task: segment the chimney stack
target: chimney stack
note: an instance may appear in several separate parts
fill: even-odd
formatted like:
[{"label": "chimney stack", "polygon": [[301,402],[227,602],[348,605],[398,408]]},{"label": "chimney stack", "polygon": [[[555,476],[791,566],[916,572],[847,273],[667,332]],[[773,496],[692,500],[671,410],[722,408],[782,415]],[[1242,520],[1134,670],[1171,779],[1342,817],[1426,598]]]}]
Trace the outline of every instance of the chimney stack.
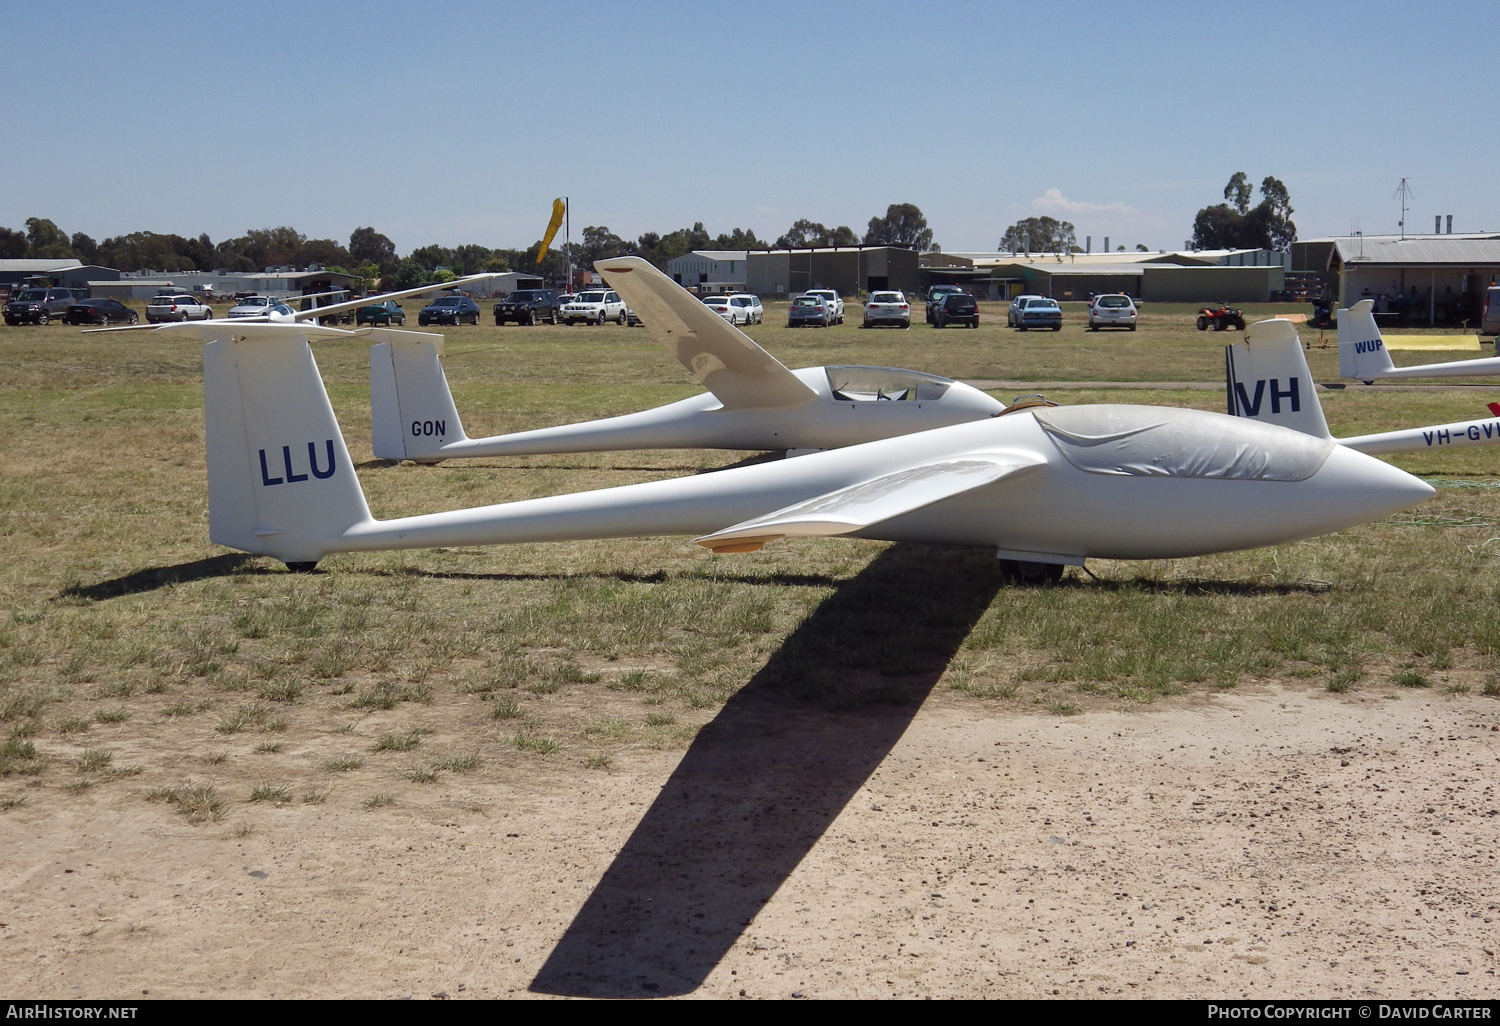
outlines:
[{"label": "chimney stack", "polygon": [[1104,237],[1104,252],[1110,252],[1110,241],[1109,237]]},{"label": "chimney stack", "polygon": [[1449,214],[1446,218],[1446,234],[1452,235],[1452,229],[1453,215]]},{"label": "chimney stack", "polygon": [[1441,223],[1442,219],[1442,215],[1435,215],[1435,225],[1434,230],[1435,234],[1441,234],[1442,230]]},{"label": "chimney stack", "polygon": [[1091,247],[1092,237],[1087,235],[1086,240],[1086,245],[1085,250],[1086,254],[1091,253]]}]

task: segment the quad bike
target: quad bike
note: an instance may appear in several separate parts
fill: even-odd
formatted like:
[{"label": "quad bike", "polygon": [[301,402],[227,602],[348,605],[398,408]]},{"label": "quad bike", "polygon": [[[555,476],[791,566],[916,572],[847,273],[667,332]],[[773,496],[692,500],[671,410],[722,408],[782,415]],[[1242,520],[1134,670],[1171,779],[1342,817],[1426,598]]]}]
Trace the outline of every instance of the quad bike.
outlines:
[{"label": "quad bike", "polygon": [[1196,323],[1197,329],[1201,331],[1207,331],[1211,325],[1214,331],[1222,331],[1232,327],[1243,332],[1246,327],[1242,312],[1237,309],[1231,309],[1224,305],[1214,308],[1204,308],[1199,310]]}]

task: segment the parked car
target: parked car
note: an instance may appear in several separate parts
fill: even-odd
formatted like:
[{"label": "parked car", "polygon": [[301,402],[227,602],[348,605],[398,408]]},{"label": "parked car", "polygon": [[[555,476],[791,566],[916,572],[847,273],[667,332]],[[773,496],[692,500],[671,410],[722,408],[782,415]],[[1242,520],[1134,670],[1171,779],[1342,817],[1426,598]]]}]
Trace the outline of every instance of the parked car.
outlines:
[{"label": "parked car", "polygon": [[940,329],[952,324],[961,324],[977,329],[979,321],[979,312],[976,299],[965,293],[951,293],[944,296],[940,302],[933,309],[933,327]]},{"label": "parked car", "polygon": [[355,315],[355,325],[367,324],[388,326],[392,324],[398,324],[404,327],[405,321],[404,310],[395,300],[386,300],[379,303],[365,306],[358,308]]},{"label": "parked car", "polygon": [[466,323],[477,325],[481,314],[479,307],[469,297],[461,295],[446,295],[438,298],[419,312],[418,322],[421,327],[430,324],[452,324],[456,326]]},{"label": "parked car", "polygon": [[212,319],[213,313],[211,307],[192,295],[179,293],[159,295],[150,299],[146,307],[147,321],[151,323],[174,322]]},{"label": "parked car", "polygon": [[552,289],[516,290],[495,304],[493,311],[496,326],[500,326],[512,320],[519,325],[532,325],[544,322],[557,325],[560,307],[558,294]]},{"label": "parked car", "polygon": [[1122,294],[1098,295],[1091,300],[1088,313],[1088,329],[1094,332],[1103,327],[1124,327],[1131,331],[1136,330],[1138,312],[1130,296]]},{"label": "parked car", "polygon": [[1492,285],[1487,288],[1483,305],[1479,333],[1485,335],[1500,336],[1500,285]]},{"label": "parked car", "polygon": [[99,299],[85,299],[68,306],[63,316],[63,320],[70,325],[89,324],[137,324],[140,315],[115,299],[101,298]]},{"label": "parked car", "polygon": [[726,294],[706,297],[702,300],[705,305],[731,324],[748,325],[754,321],[754,310],[742,297]]},{"label": "parked car", "polygon": [[643,325],[643,323],[637,314],[632,310],[627,307],[626,312],[626,322],[629,327],[638,327]]},{"label": "parked car", "polygon": [[593,291],[579,292],[571,301],[562,307],[560,318],[567,324],[582,322],[602,325],[609,320],[614,320],[621,325],[626,323],[625,304],[614,291]]},{"label": "parked car", "polygon": [[928,325],[933,324],[933,313],[936,306],[945,297],[950,294],[967,294],[965,290],[955,285],[934,285],[928,291],[925,307],[925,320]]},{"label": "parked car", "polygon": [[910,305],[901,291],[878,291],[872,293],[864,306],[862,327],[869,328],[883,324],[909,329],[911,316]]},{"label": "parked car", "polygon": [[[331,294],[315,297],[302,298],[300,305],[300,311],[310,311],[318,307],[332,306],[349,302],[353,298],[348,291],[336,291]],[[345,310],[338,313],[316,318],[317,322],[324,325],[340,323],[353,324],[355,319],[355,311]]]},{"label": "parked car", "polygon": [[810,325],[826,327],[833,323],[831,310],[823,296],[819,295],[804,294],[793,300],[788,310],[788,328]]},{"label": "parked car", "polygon": [[764,313],[761,301],[758,295],[745,293],[731,295],[731,300],[749,309],[749,319],[744,323],[763,324]]},{"label": "parked car", "polygon": [[33,287],[22,289],[16,297],[5,304],[3,315],[6,324],[13,326],[22,323],[48,324],[52,319],[61,318],[76,300],[71,291],[63,288],[44,288]]},{"label": "parked car", "polygon": [[267,315],[275,301],[268,297],[260,296],[251,296],[238,299],[235,304],[227,313],[227,318],[236,319],[248,317],[263,317]]},{"label": "parked car", "polygon": [[1046,298],[1036,295],[1021,295],[1013,298],[1008,308],[1007,315],[1007,327],[1017,327],[1020,321],[1019,314],[1029,302]]},{"label": "parked car", "polygon": [[804,293],[804,295],[819,296],[823,298],[830,312],[830,322],[840,324],[844,323],[844,302],[835,289],[813,289]]},{"label": "parked car", "polygon": [[1060,332],[1062,324],[1062,312],[1058,303],[1053,299],[1042,297],[1030,297],[1025,306],[1017,311],[1015,327],[1022,332],[1034,328],[1048,328]]}]

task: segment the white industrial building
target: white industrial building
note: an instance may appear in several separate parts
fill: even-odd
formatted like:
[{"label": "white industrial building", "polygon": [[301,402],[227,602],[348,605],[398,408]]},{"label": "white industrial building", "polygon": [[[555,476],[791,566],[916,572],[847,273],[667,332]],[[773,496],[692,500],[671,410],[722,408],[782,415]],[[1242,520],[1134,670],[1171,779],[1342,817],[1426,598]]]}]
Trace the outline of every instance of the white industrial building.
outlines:
[{"label": "white industrial building", "polygon": [[699,250],[668,260],[666,271],[679,285],[715,293],[745,291],[747,282],[747,251]]}]

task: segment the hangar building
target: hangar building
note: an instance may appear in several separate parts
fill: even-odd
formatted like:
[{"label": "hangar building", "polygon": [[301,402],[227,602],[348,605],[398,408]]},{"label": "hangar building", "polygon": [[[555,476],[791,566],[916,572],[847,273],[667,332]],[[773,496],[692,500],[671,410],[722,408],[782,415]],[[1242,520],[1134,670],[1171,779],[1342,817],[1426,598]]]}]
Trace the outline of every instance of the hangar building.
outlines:
[{"label": "hangar building", "polygon": [[911,249],[887,246],[849,247],[751,251],[747,255],[747,291],[764,296],[779,296],[799,293],[812,288],[833,288],[844,296],[881,289],[897,289],[914,294],[919,287],[918,253]]},{"label": "hangar building", "polygon": [[1339,236],[1307,240],[1292,244],[1293,270],[1317,273],[1342,307],[1366,297],[1375,300],[1375,312],[1399,322],[1430,325],[1479,321],[1486,288],[1500,279],[1500,232],[1432,235]]}]

